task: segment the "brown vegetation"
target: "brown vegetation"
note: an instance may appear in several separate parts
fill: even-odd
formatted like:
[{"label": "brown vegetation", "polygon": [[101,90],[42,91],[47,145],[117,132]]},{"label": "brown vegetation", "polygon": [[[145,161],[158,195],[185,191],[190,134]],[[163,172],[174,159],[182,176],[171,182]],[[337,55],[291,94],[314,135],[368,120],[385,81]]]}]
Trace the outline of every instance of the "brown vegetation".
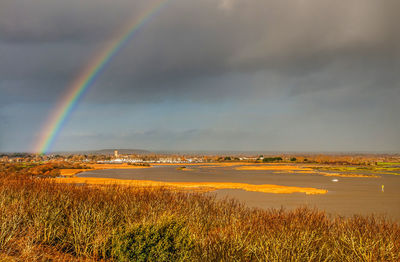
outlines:
[{"label": "brown vegetation", "polygon": [[128,169],[143,168],[147,168],[151,166],[147,165],[133,165],[126,163],[122,163],[124,164],[89,164],[88,166],[92,169],[100,170],[101,169]]},{"label": "brown vegetation", "polygon": [[[332,173],[326,172],[322,172],[318,170],[322,168],[319,166],[310,166],[281,164],[279,165],[273,164],[275,165],[253,165],[241,166],[235,167],[236,170],[249,171],[247,170],[256,171],[272,171],[277,174],[284,173],[313,174],[318,175],[338,177],[343,177],[364,178],[379,178],[380,176],[369,174],[344,173],[330,172]],[[331,166],[324,166],[325,169]]]},{"label": "brown vegetation", "polygon": [[58,177],[61,173],[61,169],[72,170],[68,173],[75,173],[80,171],[78,170],[87,170],[91,168],[86,165],[77,163],[61,162],[49,162],[47,163],[14,163],[10,164],[4,163],[0,163],[0,173],[15,176],[25,176],[48,177]]},{"label": "brown vegetation", "polygon": [[94,170],[92,169],[60,169],[59,171],[59,175],[65,177],[72,177],[82,172],[88,171],[90,170]]},{"label": "brown vegetation", "polygon": [[269,170],[276,171],[280,170],[287,171],[313,171],[313,169],[296,165],[278,165],[276,164],[272,165],[268,165],[262,164],[264,165],[257,165],[241,166],[234,168],[237,170]]},{"label": "brown vegetation", "polygon": [[248,191],[268,193],[286,194],[293,193],[304,193],[308,195],[317,194],[323,194],[327,193],[327,190],[314,188],[288,186],[272,185],[267,184],[261,185],[256,185],[244,183],[213,182],[166,182],[146,180],[124,180],[108,178],[98,178],[76,177],[71,178],[58,178],[56,182],[63,183],[88,184],[93,185],[130,185],[146,187],[153,187],[151,186],[164,187],[176,190],[192,190],[204,192],[213,191],[219,189],[240,189]]},{"label": "brown vegetation", "polygon": [[251,209],[232,199],[216,200],[215,196],[171,190],[164,187],[150,187],[111,185],[93,186],[57,183],[52,179],[22,174],[18,168],[0,166],[0,261],[45,261],[49,260],[62,261],[104,260],[119,261],[275,261],[400,261],[400,226],[383,218],[355,216],[351,218],[330,217],[323,212],[302,208],[291,211]]},{"label": "brown vegetation", "polygon": [[332,173],[322,172],[318,172],[316,173],[325,176],[341,177],[345,177],[362,178],[379,178],[381,177],[376,175],[362,174],[355,174],[345,173],[347,174],[339,173]]}]

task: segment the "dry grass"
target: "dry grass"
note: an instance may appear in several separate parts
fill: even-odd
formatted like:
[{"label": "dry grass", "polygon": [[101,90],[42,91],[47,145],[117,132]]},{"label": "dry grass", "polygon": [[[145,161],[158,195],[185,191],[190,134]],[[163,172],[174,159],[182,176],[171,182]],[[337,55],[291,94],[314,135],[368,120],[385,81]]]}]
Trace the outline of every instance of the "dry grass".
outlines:
[{"label": "dry grass", "polygon": [[125,164],[89,164],[87,169],[60,169],[60,176],[67,177],[73,177],[78,174],[82,172],[85,172],[94,170],[113,169],[134,169],[147,168],[150,166],[137,166]]},{"label": "dry grass", "polygon": [[249,166],[241,166],[234,168],[237,170],[263,170],[282,171],[280,170],[289,171],[308,171],[312,172],[314,170],[313,169],[305,167],[294,165],[253,165]]},{"label": "dry grass", "polygon": [[[248,165],[257,165],[256,163],[246,162],[205,162],[203,163],[185,163],[186,166],[198,166],[217,167],[229,167],[236,166],[241,165],[239,166]],[[158,166],[172,166],[179,165],[181,164],[175,163],[155,163],[151,165]]]},{"label": "dry grass", "polygon": [[325,176],[344,177],[361,178],[380,178],[380,176],[373,175],[359,174],[352,174],[346,173],[348,174],[338,173],[333,173],[321,172],[316,173]]},{"label": "dry grass", "polygon": [[229,199],[218,200],[212,195],[184,192],[163,187],[152,187],[113,185],[91,185],[56,183],[54,179],[25,176],[19,172],[14,174],[4,169],[0,173],[0,261],[187,261],[400,261],[400,225],[380,217],[355,216],[351,218],[330,217],[322,211],[300,208],[292,211],[251,209],[237,201]]},{"label": "dry grass", "polygon": [[94,169],[60,169],[60,176],[67,177],[72,177],[79,173],[89,171]]},{"label": "dry grass", "polygon": [[185,167],[187,166],[183,166],[176,168],[176,170],[181,171],[193,171],[196,169]]},{"label": "dry grass", "polygon": [[145,168],[149,168],[149,166],[140,166],[130,165],[126,163],[121,163],[123,164],[91,164],[87,165],[92,169],[94,170],[111,169],[134,169]]},{"label": "dry grass", "polygon": [[265,185],[256,185],[244,183],[228,183],[206,182],[165,182],[146,180],[124,180],[108,178],[94,178],[74,177],[72,178],[57,178],[56,181],[60,183],[90,184],[93,185],[130,185],[147,187],[154,186],[186,190],[193,190],[205,192],[213,191],[219,189],[240,189],[248,191],[268,193],[286,194],[291,193],[304,193],[308,195],[315,194],[323,194],[327,193],[327,190],[321,189],[300,187],[273,185],[263,184]]},{"label": "dry grass", "polygon": [[261,171],[263,170],[268,171],[272,171],[277,174],[285,173],[302,174],[310,174],[328,176],[341,177],[364,178],[379,178],[381,177],[376,175],[370,174],[366,174],[344,173],[335,173],[321,172],[317,170],[318,166],[314,167],[298,165],[253,165],[249,166],[243,166],[235,167],[236,170],[249,171],[247,170],[257,171]]},{"label": "dry grass", "polygon": [[[322,172],[315,170],[318,166],[313,167],[300,165],[276,164],[270,164],[258,163],[260,164],[241,162],[223,162],[221,163],[190,163],[185,166],[204,166],[205,168],[232,167],[236,170],[247,171],[273,171],[278,174],[281,173],[292,173],[311,174],[327,176],[343,177],[364,178],[378,178],[381,176],[373,175],[360,174],[342,173],[334,173]],[[136,166],[125,164],[92,164],[88,166],[92,169],[61,169],[60,171],[62,176],[70,177],[75,175],[81,172],[92,170],[109,169],[123,169],[146,168],[150,168],[147,166]],[[165,166],[176,165],[178,164],[162,163],[158,163],[153,166]],[[189,168],[179,169],[185,171],[193,171],[194,169]]]},{"label": "dry grass", "polygon": [[348,219],[340,218],[331,219],[323,212],[302,208],[292,211],[250,209],[236,201],[227,199],[218,202],[214,196],[206,196],[202,194],[177,192],[162,188],[146,188],[131,186],[113,186],[93,187],[69,184],[58,184],[48,179],[18,179],[0,178],[0,260],[41,261],[52,259],[58,261],[84,260],[145,261],[149,260],[166,261],[358,261],[398,261],[400,257],[400,228],[398,224],[390,222],[382,218],[356,216]]},{"label": "dry grass", "polygon": [[379,178],[381,177],[376,175],[370,174],[365,174],[345,173],[332,173],[316,171],[307,171],[309,170],[302,171],[304,170],[297,171],[290,170],[283,172],[284,171],[280,171],[272,172],[277,174],[284,173],[303,174],[309,174],[320,175],[330,177],[340,177],[359,178]]}]

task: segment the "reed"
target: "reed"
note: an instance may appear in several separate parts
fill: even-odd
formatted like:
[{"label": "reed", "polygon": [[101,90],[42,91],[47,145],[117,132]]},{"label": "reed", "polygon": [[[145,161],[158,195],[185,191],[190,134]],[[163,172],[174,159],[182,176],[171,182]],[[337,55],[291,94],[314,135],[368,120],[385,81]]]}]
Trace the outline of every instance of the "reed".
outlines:
[{"label": "reed", "polygon": [[400,261],[400,226],[382,217],[367,216],[369,217],[356,216],[349,218],[336,217],[332,218],[323,212],[305,208],[301,208],[291,211],[273,209],[265,210],[250,208],[235,200],[229,199],[217,200],[213,195],[175,191],[161,187],[146,187],[115,185],[95,186],[54,183],[53,179],[28,176],[11,176],[4,173],[0,176],[0,260],[40,261],[48,259],[60,260],[161,261],[337,261]]}]

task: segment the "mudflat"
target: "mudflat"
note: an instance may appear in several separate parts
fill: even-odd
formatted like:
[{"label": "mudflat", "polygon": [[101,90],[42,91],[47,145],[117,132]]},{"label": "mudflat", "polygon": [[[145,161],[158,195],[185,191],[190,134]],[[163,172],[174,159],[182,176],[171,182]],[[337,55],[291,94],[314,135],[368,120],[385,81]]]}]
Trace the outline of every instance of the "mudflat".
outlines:
[{"label": "mudflat", "polygon": [[77,177],[84,177],[107,178],[127,180],[140,180],[166,182],[211,183],[244,183],[254,185],[272,185],[323,189],[329,191],[325,194],[313,194],[295,193],[279,194],[247,191],[239,189],[219,189],[207,194],[216,194],[217,198],[232,197],[237,199],[252,207],[265,208],[281,208],[290,209],[302,206],[315,207],[324,210],[333,215],[350,216],[358,214],[363,215],[384,215],[390,219],[400,221],[400,176],[388,174],[366,174],[372,177],[356,177],[326,176],[294,168],[287,170],[287,168],[267,168],[263,170],[254,170],[247,168],[241,169],[236,166],[226,166],[192,165],[189,170],[182,169],[177,166],[156,166],[151,168],[133,169],[116,169],[94,170],[78,174]]}]

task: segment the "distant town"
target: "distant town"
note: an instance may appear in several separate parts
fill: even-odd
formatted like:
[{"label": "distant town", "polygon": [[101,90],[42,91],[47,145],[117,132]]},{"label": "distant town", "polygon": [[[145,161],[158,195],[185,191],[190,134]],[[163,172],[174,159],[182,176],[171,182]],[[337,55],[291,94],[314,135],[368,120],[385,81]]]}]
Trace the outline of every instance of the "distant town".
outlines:
[{"label": "distant town", "polygon": [[248,162],[275,163],[279,162],[286,163],[316,163],[337,164],[374,165],[381,162],[396,162],[400,161],[400,154],[335,154],[303,153],[289,154],[285,153],[279,154],[258,154],[254,153],[250,154],[243,153],[225,154],[176,154],[155,153],[148,151],[122,150],[101,150],[89,153],[66,153],[50,154],[14,153],[0,153],[0,162],[7,163],[23,163],[30,162],[34,163],[47,162],[69,162],[99,164],[117,164],[146,165],[161,163],[162,164],[184,164],[201,163],[224,162]]}]

